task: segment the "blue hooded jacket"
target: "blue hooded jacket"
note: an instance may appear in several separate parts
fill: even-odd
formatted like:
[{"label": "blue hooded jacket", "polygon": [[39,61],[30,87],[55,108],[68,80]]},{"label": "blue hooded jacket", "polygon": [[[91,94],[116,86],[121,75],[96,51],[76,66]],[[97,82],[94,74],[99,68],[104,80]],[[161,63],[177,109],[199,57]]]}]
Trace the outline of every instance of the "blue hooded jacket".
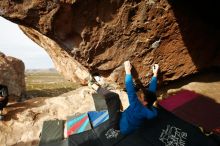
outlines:
[{"label": "blue hooded jacket", "polygon": [[[126,88],[129,100],[129,107],[121,114],[120,123],[120,130],[122,134],[127,134],[131,133],[137,129],[142,123],[144,120],[145,119],[151,119],[157,116],[157,110],[156,108],[152,106],[151,109],[148,108],[141,104],[141,103],[138,98],[133,84],[132,75],[128,74],[126,74],[125,81]],[[150,83],[149,90],[153,92],[156,92],[157,82],[157,78],[155,77],[153,77]]]}]

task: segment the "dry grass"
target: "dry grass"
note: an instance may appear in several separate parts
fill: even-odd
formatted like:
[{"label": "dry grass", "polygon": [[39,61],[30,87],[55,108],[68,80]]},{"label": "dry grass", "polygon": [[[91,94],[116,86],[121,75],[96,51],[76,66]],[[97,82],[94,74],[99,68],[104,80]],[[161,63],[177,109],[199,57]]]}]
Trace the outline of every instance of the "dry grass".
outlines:
[{"label": "dry grass", "polygon": [[25,81],[26,79],[26,84],[27,96],[32,98],[35,97],[51,97],[58,96],[69,91],[75,90],[76,88],[80,87],[80,85],[75,83],[73,83],[64,79],[61,75],[56,72],[52,71],[37,71],[35,72],[28,72],[27,71]]}]

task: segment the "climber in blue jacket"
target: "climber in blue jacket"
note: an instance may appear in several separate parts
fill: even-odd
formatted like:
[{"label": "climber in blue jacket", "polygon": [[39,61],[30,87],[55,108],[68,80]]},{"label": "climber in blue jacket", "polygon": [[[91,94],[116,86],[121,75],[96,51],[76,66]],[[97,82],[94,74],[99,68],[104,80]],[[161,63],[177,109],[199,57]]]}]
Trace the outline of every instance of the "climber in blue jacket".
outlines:
[{"label": "climber in blue jacket", "polygon": [[125,71],[126,75],[125,76],[125,84],[129,100],[129,105],[127,109],[122,112],[120,111],[121,107],[121,102],[118,94],[101,87],[102,86],[95,84],[93,84],[90,86],[100,94],[104,96],[107,106],[109,114],[109,123],[110,125],[116,132],[119,131],[124,135],[132,133],[134,131],[139,128],[143,121],[147,119],[152,119],[156,117],[157,115],[157,110],[153,105],[153,103],[156,99],[157,77],[158,70],[159,68],[158,64],[155,64],[152,69],[153,71],[153,76],[150,82],[149,88],[145,90],[144,95],[145,96],[137,96],[132,77],[131,73],[131,69],[132,67],[129,60],[124,62]]},{"label": "climber in blue jacket", "polygon": [[[131,65],[129,61],[127,61],[124,63],[126,75],[125,78],[125,84],[129,100],[129,107],[123,112],[122,112],[120,120],[120,132],[123,134],[128,134],[132,132],[138,128],[145,119],[152,119],[156,117],[157,115],[157,110],[154,106],[153,108],[153,102],[155,101],[150,101],[147,99],[155,99],[156,101],[156,97],[157,79],[157,75],[159,67],[156,63],[153,67],[153,76],[150,82],[149,88],[147,90],[146,88],[145,96],[137,96],[132,77],[131,72]],[[147,95],[154,96],[152,97],[147,97]]]}]

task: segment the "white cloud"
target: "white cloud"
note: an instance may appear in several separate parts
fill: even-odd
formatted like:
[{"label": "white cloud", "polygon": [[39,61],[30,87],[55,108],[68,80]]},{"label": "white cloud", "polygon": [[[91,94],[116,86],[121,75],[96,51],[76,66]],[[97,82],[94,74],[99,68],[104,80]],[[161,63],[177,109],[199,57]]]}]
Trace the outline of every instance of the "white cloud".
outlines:
[{"label": "white cloud", "polygon": [[54,67],[53,63],[52,63],[51,59],[44,49],[39,46],[30,39],[21,31],[17,25],[1,17],[0,18],[0,51],[4,53],[8,56],[12,56],[20,59],[25,63],[26,69],[46,68],[50,68]]}]

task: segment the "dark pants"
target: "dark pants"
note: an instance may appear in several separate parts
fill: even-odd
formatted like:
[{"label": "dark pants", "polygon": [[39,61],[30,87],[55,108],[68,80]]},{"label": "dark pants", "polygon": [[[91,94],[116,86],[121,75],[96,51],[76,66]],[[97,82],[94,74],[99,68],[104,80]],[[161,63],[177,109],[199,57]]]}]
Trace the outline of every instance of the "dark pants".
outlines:
[{"label": "dark pants", "polygon": [[7,95],[3,101],[0,101],[0,110],[3,110],[4,106],[5,108],[8,102],[8,98]]},{"label": "dark pants", "polygon": [[110,91],[106,89],[99,87],[97,91],[97,93],[104,96],[105,98],[106,103],[107,105],[109,116],[109,122],[110,126],[112,126],[115,130],[119,130],[120,113],[121,101],[118,94]]}]

